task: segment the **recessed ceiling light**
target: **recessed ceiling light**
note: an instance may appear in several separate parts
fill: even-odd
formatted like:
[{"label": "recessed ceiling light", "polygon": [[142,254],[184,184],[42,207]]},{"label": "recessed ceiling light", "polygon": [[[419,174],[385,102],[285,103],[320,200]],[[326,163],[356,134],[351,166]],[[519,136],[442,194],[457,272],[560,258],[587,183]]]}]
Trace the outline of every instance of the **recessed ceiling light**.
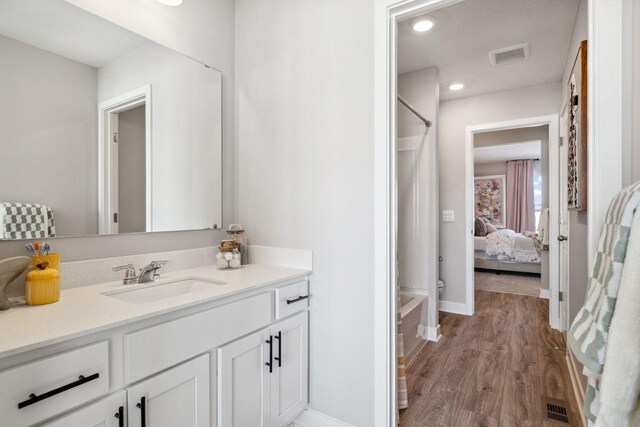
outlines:
[{"label": "recessed ceiling light", "polygon": [[458,91],[464,88],[464,85],[465,84],[457,82],[459,83],[451,83],[453,84],[449,85],[449,89],[453,91]]},{"label": "recessed ceiling light", "polygon": [[178,6],[182,4],[183,0],[156,0],[160,3],[169,6]]},{"label": "recessed ceiling light", "polygon": [[434,24],[434,21],[430,19],[420,19],[413,24],[413,30],[417,32],[424,32],[428,31],[433,28]]}]

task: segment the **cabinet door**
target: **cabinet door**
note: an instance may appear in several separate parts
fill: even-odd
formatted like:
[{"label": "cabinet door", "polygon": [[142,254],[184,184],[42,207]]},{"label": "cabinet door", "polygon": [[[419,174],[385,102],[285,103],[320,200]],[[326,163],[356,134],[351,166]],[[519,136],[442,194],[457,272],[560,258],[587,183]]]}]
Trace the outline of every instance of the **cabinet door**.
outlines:
[{"label": "cabinet door", "polygon": [[308,401],[308,315],[306,311],[271,326],[271,333],[274,337],[274,358],[279,358],[275,361],[273,373],[271,377],[271,427],[283,426],[304,410]]},{"label": "cabinet door", "polygon": [[206,354],[176,367],[168,370],[127,389],[128,395],[128,427],[209,427],[210,410],[209,401],[210,387],[209,374],[210,370],[209,361],[209,355]]},{"label": "cabinet door", "polygon": [[43,427],[125,427],[126,399],[126,392],[123,390],[97,402],[90,404],[42,426]]},{"label": "cabinet door", "polygon": [[233,342],[219,349],[218,356],[218,427],[269,427],[270,400],[269,396],[270,368],[267,364],[271,358],[270,353],[273,349],[273,342],[267,328]]}]

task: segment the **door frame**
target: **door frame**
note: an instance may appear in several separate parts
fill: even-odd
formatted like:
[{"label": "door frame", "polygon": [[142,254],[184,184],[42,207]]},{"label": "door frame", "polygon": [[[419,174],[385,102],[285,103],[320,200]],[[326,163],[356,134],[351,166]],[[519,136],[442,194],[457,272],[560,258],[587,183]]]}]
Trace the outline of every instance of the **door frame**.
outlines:
[{"label": "door frame", "polygon": [[[395,245],[394,238],[396,217],[392,208],[397,199],[394,186],[395,166],[396,107],[395,102],[397,72],[396,59],[397,21],[457,3],[464,0],[375,0],[374,23],[374,246],[374,312],[379,314],[374,317],[374,426],[396,425],[396,387],[397,373],[395,367],[396,350],[395,323],[396,316]],[[589,161],[588,168],[589,264],[593,260],[600,228],[610,200],[622,186],[622,131],[628,131],[630,124],[622,122],[623,78],[623,41],[626,36],[624,22],[624,0],[588,0],[589,26],[589,48],[588,67],[590,73],[588,87],[588,137]],[[604,141],[601,148],[597,141]]]},{"label": "door frame", "polygon": [[117,191],[118,179],[117,169],[118,163],[118,146],[111,143],[113,132],[117,132],[117,123],[114,119],[114,115],[143,105],[145,106],[145,152],[146,232],[152,231],[152,217],[151,213],[152,197],[152,124],[151,84],[139,88],[102,102],[98,106],[98,216],[99,234],[118,234],[118,225],[112,221],[113,214],[118,211]]},{"label": "door frame", "polygon": [[559,305],[559,243],[557,239],[558,232],[559,196],[559,116],[555,114],[485,124],[466,126],[465,137],[465,222],[470,232],[466,233],[465,252],[465,287],[466,293],[465,314],[471,315],[475,312],[474,289],[474,152],[474,135],[480,133],[513,129],[535,126],[548,126],[548,159],[549,175],[547,184],[549,205],[549,324],[556,329],[560,328]]}]

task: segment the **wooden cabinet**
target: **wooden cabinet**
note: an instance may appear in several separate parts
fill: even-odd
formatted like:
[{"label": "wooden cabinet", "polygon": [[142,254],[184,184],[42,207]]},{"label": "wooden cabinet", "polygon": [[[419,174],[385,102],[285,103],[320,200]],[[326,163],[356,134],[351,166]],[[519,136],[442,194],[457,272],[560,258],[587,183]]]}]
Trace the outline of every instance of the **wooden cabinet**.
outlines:
[{"label": "wooden cabinet", "polygon": [[218,427],[268,426],[273,427],[284,426],[304,409],[308,400],[308,314],[306,311],[220,348],[218,354]]},{"label": "wooden cabinet", "polygon": [[209,427],[210,411],[209,400],[210,382],[209,355],[205,354],[197,358],[159,374],[127,389],[128,427]]},{"label": "wooden cabinet", "polygon": [[82,427],[93,426],[116,427],[124,427],[126,423],[126,392],[123,390],[112,395],[106,398],[93,403],[44,425],[41,427]]}]

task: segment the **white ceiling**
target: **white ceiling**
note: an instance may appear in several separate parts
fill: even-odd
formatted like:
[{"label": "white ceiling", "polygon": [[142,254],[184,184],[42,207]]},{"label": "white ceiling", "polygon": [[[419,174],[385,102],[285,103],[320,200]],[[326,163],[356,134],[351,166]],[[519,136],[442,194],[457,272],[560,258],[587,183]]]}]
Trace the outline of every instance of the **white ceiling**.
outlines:
[{"label": "white ceiling", "polygon": [[63,0],[0,0],[0,34],[5,36],[73,60],[87,64],[97,68],[148,42],[146,39],[68,3]]},{"label": "white ceiling", "polygon": [[[398,71],[402,73],[438,66],[440,74],[440,99],[444,100],[464,97],[525,86],[557,81],[561,79],[567,56],[574,23],[580,0],[466,0],[459,3],[433,11],[427,15],[435,19],[435,26],[429,32],[417,33],[410,27],[416,18],[400,22],[398,32]],[[489,51],[527,42],[530,44],[531,56],[527,61],[495,67],[490,64]],[[448,89],[449,83],[463,81],[466,87],[456,93]]]},{"label": "white ceiling", "polygon": [[505,162],[511,160],[534,159],[541,157],[541,141],[528,141],[515,143],[494,145],[495,146],[477,147],[474,148],[474,164],[501,162]]}]

